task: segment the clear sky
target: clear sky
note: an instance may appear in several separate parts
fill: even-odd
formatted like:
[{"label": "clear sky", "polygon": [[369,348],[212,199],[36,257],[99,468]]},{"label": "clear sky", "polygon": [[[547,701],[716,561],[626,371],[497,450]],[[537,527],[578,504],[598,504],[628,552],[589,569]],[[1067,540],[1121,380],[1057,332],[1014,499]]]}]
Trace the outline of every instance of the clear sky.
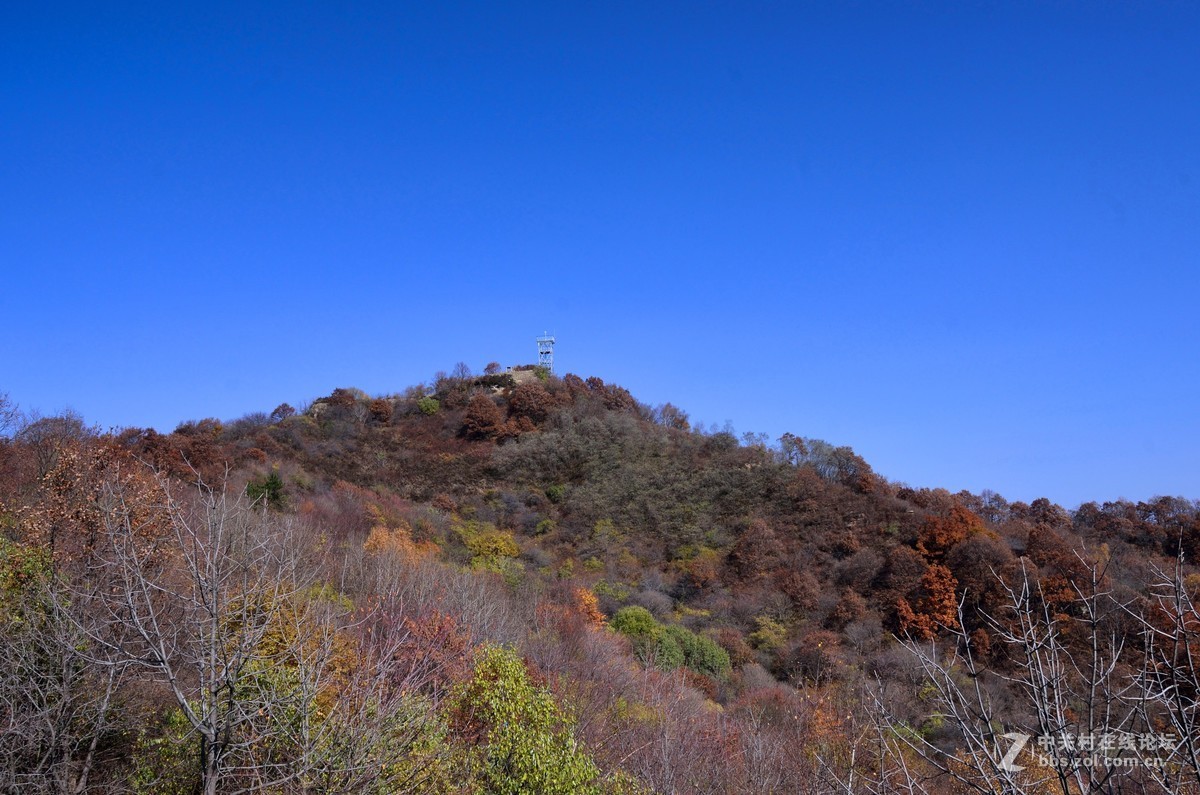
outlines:
[{"label": "clear sky", "polygon": [[374,394],[397,391],[456,364],[532,361],[538,332],[557,333],[559,369],[620,382],[646,403],[675,402],[697,419],[777,436],[786,431],[851,446],[891,480],[1065,503],[1168,494],[1200,498],[1200,312],[1200,4],[1081,2],[579,3],[5,3],[0,9],[0,391],[45,414],[70,406],[101,427],[138,425],[170,430],[182,419],[238,416],[354,385]]}]

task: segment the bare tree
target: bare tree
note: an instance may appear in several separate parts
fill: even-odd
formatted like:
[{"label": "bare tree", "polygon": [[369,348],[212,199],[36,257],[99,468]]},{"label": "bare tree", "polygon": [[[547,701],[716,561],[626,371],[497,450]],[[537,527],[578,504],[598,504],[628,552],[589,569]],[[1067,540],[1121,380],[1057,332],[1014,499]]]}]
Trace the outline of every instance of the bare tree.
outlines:
[{"label": "bare tree", "polygon": [[249,680],[288,653],[284,645],[264,643],[282,612],[308,585],[295,558],[300,551],[286,542],[286,523],[264,511],[253,510],[244,499],[200,484],[188,500],[176,497],[166,479],[160,479],[162,506],[171,530],[161,535],[147,535],[129,519],[137,514],[124,505],[126,494],[110,490],[104,516],[104,541],[76,597],[99,615],[105,631],[90,630],[90,663],[105,668],[130,668],[149,675],[166,686],[196,737],[199,776],[204,794],[215,795],[221,781],[231,777],[259,739],[247,731],[266,704]]},{"label": "bare tree", "polygon": [[1143,725],[1166,727],[1160,736],[1166,740],[1152,750],[1160,754],[1165,763],[1146,767],[1158,784],[1167,792],[1200,792],[1200,634],[1200,612],[1195,601],[1197,584],[1185,576],[1185,564],[1181,554],[1172,572],[1154,568],[1155,579],[1150,586],[1150,609],[1130,613],[1136,620],[1142,636],[1144,651],[1141,670],[1137,673],[1132,699]]},{"label": "bare tree", "polygon": [[66,410],[60,414],[47,417],[41,416],[35,411],[21,417],[16,423],[18,429],[15,438],[24,444],[33,452],[37,477],[42,479],[56,467],[64,450],[75,448],[94,435],[95,429],[87,426],[81,416],[74,411]]},{"label": "bare tree", "polygon": [[21,422],[21,414],[19,408],[10,398],[8,393],[0,392],[0,436],[4,436],[16,430],[19,426]]},{"label": "bare tree", "polygon": [[121,728],[118,710],[119,691],[126,677],[126,667],[118,664],[100,669],[88,665],[85,655],[88,634],[80,629],[78,617],[65,615],[64,608],[70,604],[58,590],[61,586],[44,557],[28,550],[21,553],[3,549],[5,565],[17,564],[22,586],[8,590],[0,600],[3,617],[0,632],[0,738],[0,791],[71,794],[98,791],[92,777],[106,755],[108,745]]},{"label": "bare tree", "polygon": [[204,795],[277,791],[303,793],[384,791],[400,793],[414,791],[437,770],[436,721],[431,704],[419,694],[427,672],[409,665],[401,651],[410,638],[403,622],[380,622],[378,608],[356,609],[350,599],[320,579],[322,546],[308,542],[302,523],[252,504],[244,495],[198,483],[190,493],[175,494],[166,478],[156,477],[158,512],[135,511],[126,503],[132,496],[117,479],[101,497],[103,535],[85,571],[72,586],[70,602],[83,615],[74,624],[87,637],[80,653],[93,670],[113,676],[134,674],[163,688],[173,704],[178,731],[165,731],[159,742],[174,746],[167,758],[174,762],[157,769],[153,759],[134,770],[135,786],[152,793],[191,780]]},{"label": "bare tree", "polygon": [[[953,730],[944,743],[910,726],[879,696],[874,702],[881,728],[881,769],[901,767],[906,785],[919,792],[938,792],[949,779],[965,792],[1019,794],[1031,792],[1086,793],[1153,792],[1176,793],[1188,791],[1178,774],[1169,780],[1164,771],[1179,771],[1182,762],[1158,767],[1141,748],[1094,747],[1093,738],[1145,736],[1172,707],[1171,698],[1187,690],[1174,685],[1178,674],[1164,664],[1171,654],[1148,661],[1139,679],[1129,662],[1138,655],[1128,649],[1121,619],[1135,612],[1106,589],[1103,565],[1085,561],[1088,580],[1074,582],[1070,616],[1048,599],[1026,560],[1012,583],[1001,582],[1007,603],[1002,611],[985,618],[993,640],[1004,647],[1008,663],[986,667],[978,661],[973,639],[963,627],[961,604],[958,627],[944,627],[945,642],[904,643],[919,664],[936,711],[933,717]],[[1188,620],[1158,630],[1157,638],[1179,652],[1181,632],[1190,624]],[[1190,729],[1192,703],[1175,702],[1179,730]],[[1178,589],[1167,580],[1163,597],[1182,610]],[[878,782],[864,791],[879,792],[895,790]],[[1131,768],[1118,756],[1129,752],[1128,761],[1143,763]],[[905,756],[919,761],[919,769],[903,763]]]}]

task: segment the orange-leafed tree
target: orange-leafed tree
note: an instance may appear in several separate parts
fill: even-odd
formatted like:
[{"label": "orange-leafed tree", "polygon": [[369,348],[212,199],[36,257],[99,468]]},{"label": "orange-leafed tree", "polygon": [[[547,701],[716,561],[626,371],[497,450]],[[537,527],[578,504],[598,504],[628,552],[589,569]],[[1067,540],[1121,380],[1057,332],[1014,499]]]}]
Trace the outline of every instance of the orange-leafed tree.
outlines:
[{"label": "orange-leafed tree", "polygon": [[595,627],[602,627],[605,623],[605,617],[599,606],[599,600],[592,590],[582,586],[575,589],[573,593],[573,605],[577,613],[582,616],[587,623]]},{"label": "orange-leafed tree", "polygon": [[984,530],[983,522],[979,517],[957,502],[955,502],[946,516],[935,515],[927,517],[921,527],[916,547],[927,559],[939,563],[943,562],[951,549],[971,536]]},{"label": "orange-leafed tree", "polygon": [[931,639],[943,628],[953,628],[957,626],[957,603],[956,594],[957,582],[948,568],[939,564],[929,566],[922,577],[915,607],[904,597],[897,603],[897,616],[901,632],[920,639]]},{"label": "orange-leafed tree", "polygon": [[462,433],[466,438],[476,440],[488,440],[495,439],[503,433],[505,426],[504,418],[499,408],[491,398],[482,394],[477,394],[469,401],[463,417]]},{"label": "orange-leafed tree", "polygon": [[510,416],[514,418],[525,418],[536,426],[545,421],[554,406],[554,399],[540,383],[526,383],[518,386],[508,394],[508,407]]}]

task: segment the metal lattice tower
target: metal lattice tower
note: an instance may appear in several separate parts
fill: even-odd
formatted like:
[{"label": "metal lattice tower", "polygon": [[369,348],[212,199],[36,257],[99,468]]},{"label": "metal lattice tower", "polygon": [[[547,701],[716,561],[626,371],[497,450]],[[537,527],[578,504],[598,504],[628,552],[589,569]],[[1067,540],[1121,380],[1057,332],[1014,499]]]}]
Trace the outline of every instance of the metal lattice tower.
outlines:
[{"label": "metal lattice tower", "polygon": [[538,354],[538,366],[544,368],[550,373],[554,373],[553,364],[553,353],[555,341],[555,336],[545,333],[537,338]]}]

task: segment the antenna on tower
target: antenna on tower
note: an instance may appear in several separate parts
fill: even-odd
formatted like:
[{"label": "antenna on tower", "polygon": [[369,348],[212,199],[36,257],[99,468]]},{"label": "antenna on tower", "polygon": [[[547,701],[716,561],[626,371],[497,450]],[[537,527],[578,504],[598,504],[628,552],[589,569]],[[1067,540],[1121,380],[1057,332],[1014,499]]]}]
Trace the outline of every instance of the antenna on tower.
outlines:
[{"label": "antenna on tower", "polygon": [[553,353],[555,342],[555,337],[546,332],[536,340],[538,348],[538,366],[545,369],[548,373],[553,373]]}]

